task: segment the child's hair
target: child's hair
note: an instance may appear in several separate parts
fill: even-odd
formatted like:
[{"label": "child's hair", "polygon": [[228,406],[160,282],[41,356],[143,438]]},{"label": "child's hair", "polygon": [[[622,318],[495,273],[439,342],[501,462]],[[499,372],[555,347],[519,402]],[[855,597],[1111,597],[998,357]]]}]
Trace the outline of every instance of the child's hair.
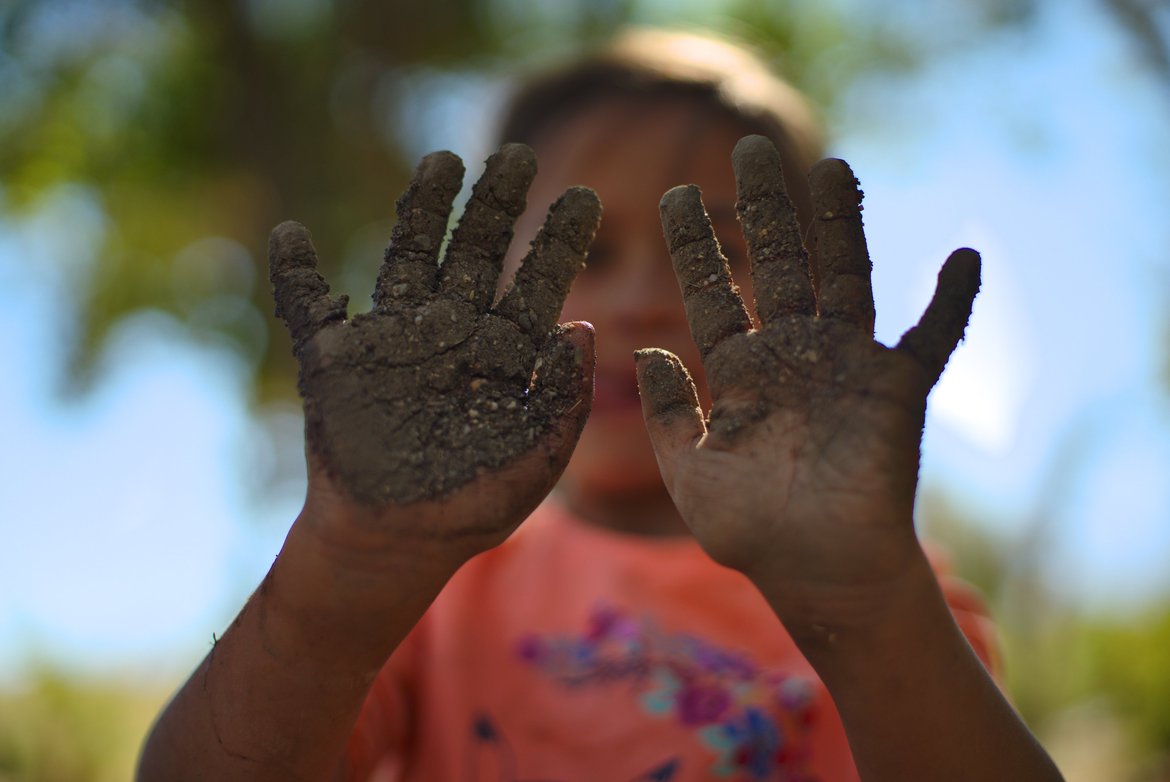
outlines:
[{"label": "child's hair", "polygon": [[612,100],[633,100],[643,104],[659,101],[694,101],[699,110],[728,118],[748,132],[764,135],[776,144],[784,163],[788,188],[804,218],[809,216],[805,176],[814,163],[822,157],[823,141],[820,126],[808,102],[798,91],[771,71],[761,58],[744,47],[709,35],[650,29],[633,28],[622,32],[599,49],[521,82],[506,107],[500,124],[499,141],[534,144],[543,133],[554,131],[587,110]]}]

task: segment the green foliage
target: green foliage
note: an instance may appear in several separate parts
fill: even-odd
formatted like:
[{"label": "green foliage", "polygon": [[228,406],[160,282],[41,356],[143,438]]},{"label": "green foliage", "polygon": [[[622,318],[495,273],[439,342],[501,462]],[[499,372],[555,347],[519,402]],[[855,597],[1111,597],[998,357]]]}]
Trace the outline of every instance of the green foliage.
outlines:
[{"label": "green foliage", "polygon": [[1170,755],[1170,630],[1170,606],[1163,606],[1157,611],[1124,623],[1114,622],[1093,627],[1086,637],[1091,668],[1090,676],[1109,696],[1117,710],[1129,716],[1136,736],[1144,749]]},{"label": "green foliage", "polygon": [[131,778],[142,739],[166,695],[130,688],[121,682],[92,680],[70,676],[59,671],[43,670],[30,675],[19,692],[0,692],[0,782],[122,782]]},{"label": "green foliage", "polygon": [[192,338],[224,345],[243,359],[259,401],[291,396],[293,368],[285,335],[272,319],[265,264],[267,230],[285,218],[299,219],[313,229],[327,274],[363,308],[368,291],[347,281],[372,280],[378,252],[355,252],[387,233],[391,205],[414,163],[406,138],[429,104],[446,98],[445,87],[473,78],[500,81],[515,71],[596,41],[628,22],[683,24],[741,35],[778,61],[792,79],[827,103],[862,69],[904,67],[916,58],[906,36],[887,26],[876,32],[855,24],[834,4],[724,2],[670,14],[650,2],[577,0],[552,6],[532,0],[437,0],[429,3],[315,0],[279,1],[112,0],[96,5],[73,0],[41,0],[0,9],[0,103],[0,214],[14,220],[34,212],[66,186],[84,194],[104,217],[101,234],[92,237],[90,257],[70,259],[71,286],[61,315],[74,318],[68,377],[83,389],[107,336],[120,320],[147,309],[172,315]]},{"label": "green foliage", "polygon": [[1137,782],[1162,782],[1170,769],[1170,623],[1170,600],[1164,600],[1139,616],[1124,617],[1078,612],[1046,588],[1037,567],[1037,542],[1022,538],[1001,538],[988,531],[993,527],[938,495],[926,493],[917,511],[927,537],[950,553],[956,572],[976,585],[988,600],[999,632],[1005,660],[1005,687],[1018,711],[1059,760],[1065,762],[1068,780],[1116,779]]}]

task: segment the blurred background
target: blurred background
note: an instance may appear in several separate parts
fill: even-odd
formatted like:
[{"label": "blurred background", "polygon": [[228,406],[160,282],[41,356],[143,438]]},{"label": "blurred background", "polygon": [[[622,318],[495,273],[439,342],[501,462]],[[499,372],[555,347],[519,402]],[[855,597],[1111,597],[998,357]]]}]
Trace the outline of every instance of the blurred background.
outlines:
[{"label": "blurred background", "polygon": [[1163,0],[742,1],[580,0],[394,0],[0,0],[0,602],[0,782],[127,779],[149,720],[227,624],[272,561],[303,497],[301,425],[288,338],[273,317],[264,256],[269,228],[290,217],[311,226],[332,285],[364,308],[390,228],[393,202],[418,156],[441,147],[463,155],[474,178],[494,130],[493,115],[514,76],[632,23],[710,30],[753,44],[817,103],[830,133],[830,153],[850,160],[864,185],[880,338],[889,343],[917,319],[948,250],[966,244],[983,251],[986,276],[967,338],[930,401],[919,517],[924,529],[950,547],[958,571],[988,595],[1002,630],[1011,696],[1072,781],[1170,779],[1170,240],[1170,3]]}]

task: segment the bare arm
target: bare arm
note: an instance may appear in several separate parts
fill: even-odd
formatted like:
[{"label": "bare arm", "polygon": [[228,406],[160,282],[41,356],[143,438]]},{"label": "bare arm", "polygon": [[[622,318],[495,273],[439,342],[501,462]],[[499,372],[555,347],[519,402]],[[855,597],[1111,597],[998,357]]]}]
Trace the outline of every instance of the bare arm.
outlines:
[{"label": "bare arm", "polygon": [[867,617],[860,616],[861,601],[847,610],[855,622],[805,627],[797,644],[828,687],[842,717],[862,780],[1061,780],[1059,772],[995,685],[954,621],[938,587],[935,575],[924,558],[908,564],[900,579],[873,594]]},{"label": "bare arm", "polygon": [[328,294],[307,230],[292,222],[276,227],[269,246],[277,309],[292,333],[305,405],[309,487],[306,502],[268,576],[212,651],[159,717],[143,749],[139,780],[322,780],[340,773],[344,746],[375,675],[454,572],[470,557],[503,541],[551,489],[566,463],[591,407],[593,331],[583,324],[556,327],[556,316],[596,228],[600,207],[593,192],[575,187],[556,202],[510,290],[493,305],[503,257],[536,167],[530,149],[508,144],[490,158],[440,267],[437,262],[453,199],[461,184],[463,164],[448,152],[426,157],[397,207],[399,216],[376,287],[373,311],[346,319],[346,301]]},{"label": "bare arm", "polygon": [[[454,569],[449,554],[437,548],[429,554],[404,545],[398,564],[380,556],[375,572],[365,572],[322,558],[322,547],[312,540],[312,528],[323,521],[307,506],[295,523],[271,571],[226,632],[161,715],[146,744],[139,768],[139,780],[225,779],[319,780],[338,768],[344,746],[369,687],[388,656],[404,638]],[[331,523],[337,523],[336,510],[329,510]]]},{"label": "bare arm", "polygon": [[753,324],[727,270],[695,187],[674,188],[662,200],[663,226],[714,402],[705,417],[688,373],[675,356],[660,350],[640,351],[636,361],[645,417],[667,488],[697,539],[715,559],[751,577],[828,687],[844,721],[857,766],[867,782],[903,780],[1059,780],[1056,768],[1004,699],[956,627],[918,542],[912,520],[927,395],[963,334],[979,284],[979,255],[967,249],[954,252],[940,274],[938,291],[920,322],[892,349],[873,340],[874,304],[856,180],[843,161],[822,161],[810,175],[815,207],[816,274],[812,274],[773,146],[759,136],[742,139],[733,156],[738,188],[738,211],[749,249],[759,324]]}]

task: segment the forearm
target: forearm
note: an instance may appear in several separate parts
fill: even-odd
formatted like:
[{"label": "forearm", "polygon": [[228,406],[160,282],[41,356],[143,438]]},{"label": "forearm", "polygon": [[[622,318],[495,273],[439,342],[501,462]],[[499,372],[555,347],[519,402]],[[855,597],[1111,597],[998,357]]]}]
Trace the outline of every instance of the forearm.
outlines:
[{"label": "forearm", "polygon": [[[789,628],[801,649],[828,688],[841,715],[860,776],[866,782],[945,779],[953,782],[1001,780],[1061,780],[1059,771],[1001,693],[954,622],[925,556],[917,556],[871,611],[866,600],[839,595],[842,622],[796,623]],[[774,607],[782,604],[791,613],[790,596],[770,594],[767,585],[762,589]]]},{"label": "forearm", "polygon": [[341,568],[313,536],[316,523],[308,509],[298,518],[270,572],[225,633],[160,716],[147,739],[138,771],[138,780],[319,780],[331,778],[340,767],[344,747],[371,683],[389,655],[405,637],[453,571],[452,565],[438,565],[435,558],[404,552],[397,566],[387,567],[384,553],[368,571],[359,564]]}]

